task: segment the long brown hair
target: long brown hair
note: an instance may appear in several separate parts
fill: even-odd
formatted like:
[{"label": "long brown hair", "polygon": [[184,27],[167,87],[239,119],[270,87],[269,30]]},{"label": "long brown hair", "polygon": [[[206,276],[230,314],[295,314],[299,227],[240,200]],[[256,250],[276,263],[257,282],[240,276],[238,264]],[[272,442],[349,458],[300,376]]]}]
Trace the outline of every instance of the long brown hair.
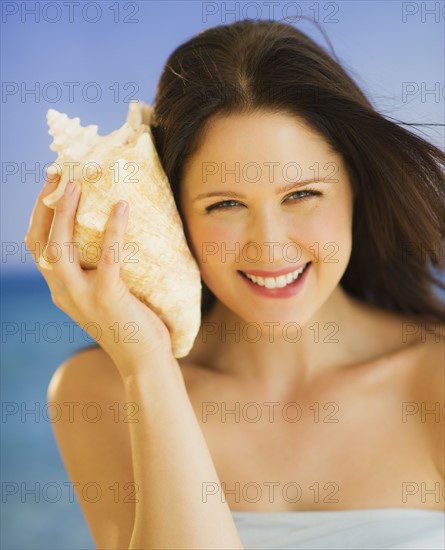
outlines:
[{"label": "long brown hair", "polygon": [[[440,300],[445,284],[437,275],[444,264],[445,224],[443,218],[445,210],[445,153],[427,141],[404,128],[404,124],[380,115],[342,66],[305,34],[286,22],[265,20],[243,20],[206,29],[178,47],[168,58],[156,90],[152,131],[160,158],[171,185],[180,214],[179,187],[187,163],[200,145],[208,120],[216,114],[250,113],[262,110],[292,114],[302,118],[316,131],[320,133],[344,161],[354,194],[352,249],[350,261],[340,283],[349,294],[383,308],[441,322],[445,321],[445,309]],[[216,299],[203,283],[202,314],[206,313]]]}]

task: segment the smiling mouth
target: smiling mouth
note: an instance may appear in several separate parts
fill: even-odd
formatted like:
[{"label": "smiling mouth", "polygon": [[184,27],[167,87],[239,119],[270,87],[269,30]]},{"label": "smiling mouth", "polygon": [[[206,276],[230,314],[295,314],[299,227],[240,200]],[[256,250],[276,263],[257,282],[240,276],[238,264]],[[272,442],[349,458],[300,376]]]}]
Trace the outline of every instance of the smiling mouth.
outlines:
[{"label": "smiling mouth", "polygon": [[239,273],[250,281],[259,286],[264,287],[268,289],[283,288],[293,285],[303,274],[312,262],[308,262],[307,264],[297,271],[276,277],[264,277],[249,275],[242,271],[239,271]]}]

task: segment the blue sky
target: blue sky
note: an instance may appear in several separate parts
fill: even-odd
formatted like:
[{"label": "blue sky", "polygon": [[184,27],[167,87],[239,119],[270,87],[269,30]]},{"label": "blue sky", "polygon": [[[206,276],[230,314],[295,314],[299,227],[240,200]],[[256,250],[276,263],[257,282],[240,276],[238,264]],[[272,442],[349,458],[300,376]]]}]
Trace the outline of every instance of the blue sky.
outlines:
[{"label": "blue sky", "polygon": [[[124,122],[130,97],[152,103],[158,80],[167,57],[178,45],[205,28],[245,18],[279,19],[287,14],[317,18],[327,33],[340,60],[382,113],[409,122],[443,122],[445,116],[444,5],[440,2],[359,1],[321,2],[301,0],[297,2],[196,2],[192,1],[84,2],[2,2],[1,70],[2,74],[1,133],[2,171],[1,200],[1,232],[4,253],[6,243],[17,243],[18,252],[2,258],[2,271],[37,271],[31,258],[23,259],[20,250],[34,201],[43,183],[42,170],[37,177],[28,171],[55,160],[55,154],[48,149],[51,139],[47,132],[46,113],[50,107],[79,118],[82,124],[98,124],[101,135],[114,130]],[[321,44],[326,44],[317,28],[303,20],[295,24]],[[443,130],[425,130],[431,141],[443,148]]]}]

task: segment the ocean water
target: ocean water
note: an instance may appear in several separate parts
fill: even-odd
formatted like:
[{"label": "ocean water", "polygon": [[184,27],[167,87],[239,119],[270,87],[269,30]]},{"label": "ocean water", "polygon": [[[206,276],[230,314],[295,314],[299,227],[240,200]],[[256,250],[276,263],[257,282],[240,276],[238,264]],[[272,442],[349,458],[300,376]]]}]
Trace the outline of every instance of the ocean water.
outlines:
[{"label": "ocean water", "polygon": [[21,275],[3,276],[1,282],[1,310],[2,334],[1,357],[1,391],[2,411],[1,434],[1,473],[2,493],[1,516],[1,548],[10,550],[53,549],[94,549],[95,545],[76,499],[57,447],[48,413],[47,387],[54,372],[65,359],[80,349],[90,346],[92,341],[79,327],[76,331],[63,323],[72,323],[71,319],[53,304],[46,283],[40,273],[33,275]]}]

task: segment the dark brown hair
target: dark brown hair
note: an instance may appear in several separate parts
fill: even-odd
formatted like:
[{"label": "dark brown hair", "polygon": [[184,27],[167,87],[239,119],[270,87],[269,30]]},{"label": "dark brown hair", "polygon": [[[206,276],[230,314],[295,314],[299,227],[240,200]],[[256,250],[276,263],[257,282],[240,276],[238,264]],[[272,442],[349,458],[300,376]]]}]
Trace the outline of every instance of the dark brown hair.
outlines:
[{"label": "dark brown hair", "polygon": [[[204,30],[180,46],[169,56],[159,82],[154,103],[153,136],[165,171],[170,181],[180,215],[179,188],[185,166],[204,138],[206,124],[212,116],[261,111],[283,112],[303,118],[309,126],[322,135],[344,161],[354,194],[352,249],[350,261],[340,283],[349,294],[386,309],[418,316],[431,321],[445,321],[445,307],[440,304],[445,284],[438,276],[438,269],[444,266],[445,224],[443,218],[445,207],[444,153],[426,140],[403,128],[404,124],[379,114],[341,65],[302,32],[286,22],[265,20],[245,20]],[[202,313],[208,311],[215,298],[203,282]]]}]

